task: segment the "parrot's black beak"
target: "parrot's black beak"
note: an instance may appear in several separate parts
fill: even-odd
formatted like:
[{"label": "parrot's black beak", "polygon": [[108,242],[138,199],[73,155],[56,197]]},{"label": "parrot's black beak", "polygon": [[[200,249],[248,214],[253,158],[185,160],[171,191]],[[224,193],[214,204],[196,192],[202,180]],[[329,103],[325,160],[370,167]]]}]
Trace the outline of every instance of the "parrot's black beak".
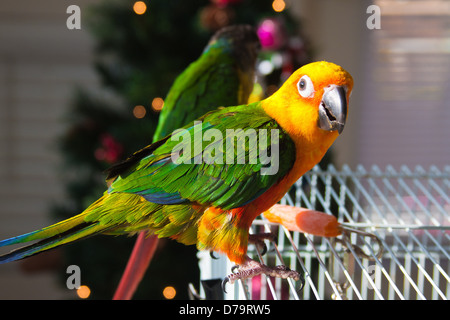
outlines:
[{"label": "parrot's black beak", "polygon": [[344,87],[335,85],[331,85],[326,87],[322,99],[321,103],[319,107],[319,118],[318,125],[321,129],[329,131],[333,131],[337,130],[340,135],[344,128],[347,116],[347,106],[346,91]]}]

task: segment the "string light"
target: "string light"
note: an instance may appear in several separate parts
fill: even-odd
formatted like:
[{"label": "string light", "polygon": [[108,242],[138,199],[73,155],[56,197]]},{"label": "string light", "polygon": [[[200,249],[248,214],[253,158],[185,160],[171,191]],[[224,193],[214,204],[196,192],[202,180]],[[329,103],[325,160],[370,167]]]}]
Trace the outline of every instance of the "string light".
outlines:
[{"label": "string light", "polygon": [[285,9],[286,5],[284,1],[285,0],[274,0],[272,4],[273,10],[277,12],[281,12]]},{"label": "string light", "polygon": [[171,286],[168,286],[164,288],[163,292],[163,296],[167,299],[172,299],[176,296],[176,292],[175,288]]},{"label": "string light", "polygon": [[133,9],[136,14],[141,15],[145,13],[147,8],[146,4],[142,1],[136,1],[133,6]]},{"label": "string light", "polygon": [[85,285],[81,285],[77,290],[77,294],[79,298],[84,299],[88,298],[90,295],[91,291],[89,287]]},{"label": "string light", "polygon": [[145,107],[141,105],[138,105],[133,108],[133,114],[136,118],[140,119],[146,116],[146,111]]},{"label": "string light", "polygon": [[258,66],[258,70],[261,74],[266,75],[267,75],[273,72],[274,68],[274,65],[270,62],[272,61],[266,60],[264,60],[260,62]]},{"label": "string light", "polygon": [[154,111],[161,111],[164,105],[164,100],[162,98],[158,97],[157,97],[153,99],[151,104]]}]

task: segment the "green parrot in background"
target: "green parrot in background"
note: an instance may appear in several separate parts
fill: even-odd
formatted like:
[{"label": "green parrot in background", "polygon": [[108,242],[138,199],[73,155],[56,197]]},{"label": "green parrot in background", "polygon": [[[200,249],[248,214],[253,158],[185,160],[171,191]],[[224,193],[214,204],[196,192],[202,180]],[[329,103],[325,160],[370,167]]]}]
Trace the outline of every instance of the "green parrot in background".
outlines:
[{"label": "green parrot in background", "polygon": [[[153,138],[153,143],[165,137],[176,129],[181,127],[198,118],[208,112],[220,106],[229,106],[246,104],[254,86],[256,60],[261,47],[258,37],[254,28],[248,25],[236,25],[223,28],[213,35],[200,57],[186,68],[175,80],[164,101],[164,106],[160,114],[158,125]],[[145,232],[140,232],[122,278],[113,299],[131,299],[138,285],[142,279],[156,249],[158,242],[158,237],[154,235],[149,235]]]},{"label": "green parrot in background", "polygon": [[255,66],[260,47],[259,40],[255,30],[251,26],[245,25],[237,25],[223,28],[213,36],[199,58],[188,66],[177,78],[171,88],[165,100],[153,141],[158,141],[177,129],[182,127],[191,121],[218,107],[231,106],[247,103],[255,81]]}]

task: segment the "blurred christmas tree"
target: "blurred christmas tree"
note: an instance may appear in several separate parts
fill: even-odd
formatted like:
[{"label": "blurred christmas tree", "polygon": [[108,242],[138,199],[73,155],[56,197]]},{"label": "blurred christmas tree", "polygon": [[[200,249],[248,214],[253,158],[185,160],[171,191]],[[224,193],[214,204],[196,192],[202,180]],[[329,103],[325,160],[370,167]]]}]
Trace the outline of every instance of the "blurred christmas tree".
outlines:
[{"label": "blurred christmas tree", "polygon": [[[163,105],[163,99],[176,76],[198,57],[212,34],[222,27],[236,23],[244,23],[256,26],[264,49],[258,64],[259,77],[254,99],[259,99],[272,93],[292,71],[310,61],[310,56],[305,41],[299,34],[299,23],[290,16],[283,0],[169,0],[148,2],[123,0],[105,2],[92,8],[84,25],[88,24],[97,41],[97,57],[95,65],[106,91],[112,92],[115,98],[114,103],[109,100],[95,96],[82,88],[77,91],[69,118],[70,128],[60,142],[61,152],[64,159],[64,177],[66,184],[68,201],[55,207],[54,214],[58,219],[64,219],[82,211],[103,193],[106,186],[102,172],[111,165],[150,143],[158,120],[158,113]],[[130,255],[135,238],[103,236],[97,236],[64,248],[64,267],[74,263],[81,268],[82,283],[91,289],[91,299],[111,299]],[[160,244],[148,271],[134,297],[138,299],[162,299],[165,286],[173,286],[177,291],[176,298],[187,298],[188,283],[192,282],[198,287],[199,274],[195,246],[186,247],[170,240],[163,240]]]}]

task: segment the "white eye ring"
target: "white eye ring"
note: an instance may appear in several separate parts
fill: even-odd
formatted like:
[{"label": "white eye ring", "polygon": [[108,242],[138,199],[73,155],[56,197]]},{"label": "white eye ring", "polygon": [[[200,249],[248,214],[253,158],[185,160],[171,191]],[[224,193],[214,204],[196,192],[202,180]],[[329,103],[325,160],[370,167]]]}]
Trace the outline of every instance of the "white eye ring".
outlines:
[{"label": "white eye ring", "polygon": [[309,98],[313,97],[315,90],[314,91],[314,86],[310,78],[306,75],[302,76],[304,77],[301,77],[297,85],[298,91],[302,97],[307,98]]}]

